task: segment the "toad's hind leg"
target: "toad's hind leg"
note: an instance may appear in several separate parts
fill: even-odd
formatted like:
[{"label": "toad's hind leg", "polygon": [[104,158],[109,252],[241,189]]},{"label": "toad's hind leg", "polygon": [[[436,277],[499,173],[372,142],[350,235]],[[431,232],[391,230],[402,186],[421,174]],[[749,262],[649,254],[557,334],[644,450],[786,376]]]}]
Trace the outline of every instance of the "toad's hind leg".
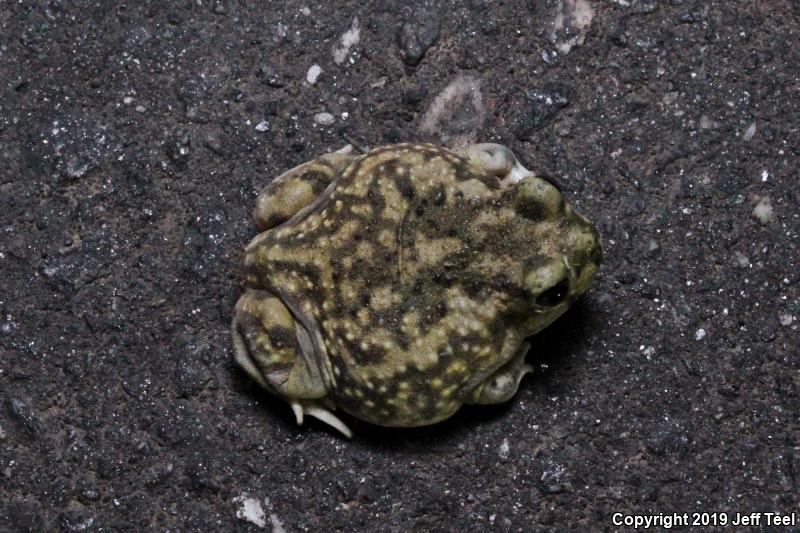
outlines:
[{"label": "toad's hind leg", "polygon": [[525,362],[525,357],[530,347],[529,343],[524,341],[511,360],[487,378],[485,382],[478,386],[473,392],[467,403],[478,404],[493,404],[506,402],[516,394],[521,380],[526,374],[532,372],[533,368]]},{"label": "toad's hind leg", "polygon": [[253,215],[253,220],[259,231],[270,229],[288,220],[313,202],[350,163],[356,156],[349,145],[339,151],[327,154],[289,170],[276,178],[259,193]]},{"label": "toad's hind leg", "polygon": [[310,334],[292,315],[286,305],[278,298],[264,290],[248,289],[240,298],[236,305],[232,326],[234,349],[234,360],[252,379],[269,392],[289,402],[295,414],[298,424],[303,424],[304,414],[318,419],[330,425],[348,437],[352,436],[350,429],[330,411],[336,408],[330,397],[330,379],[327,368],[315,348]]}]

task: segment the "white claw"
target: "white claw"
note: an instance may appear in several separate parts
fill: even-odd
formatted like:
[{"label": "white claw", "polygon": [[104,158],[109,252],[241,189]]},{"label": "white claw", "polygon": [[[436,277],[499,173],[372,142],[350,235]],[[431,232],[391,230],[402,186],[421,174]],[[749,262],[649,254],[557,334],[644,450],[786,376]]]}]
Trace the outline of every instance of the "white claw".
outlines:
[{"label": "white claw", "polygon": [[352,432],[347,425],[327,409],[319,406],[316,402],[311,402],[301,403],[293,400],[290,404],[296,418],[298,425],[303,425],[304,413],[327,424],[340,432],[347,438],[352,438]]},{"label": "white claw", "polygon": [[314,405],[309,405],[305,410],[308,415],[314,417],[323,422],[326,423],[340,432],[347,438],[352,438],[352,432],[341,420],[328,410]]},{"label": "white claw", "polygon": [[303,413],[304,415],[303,406],[298,402],[291,402],[290,404],[293,411],[295,415],[298,426],[303,424]]}]

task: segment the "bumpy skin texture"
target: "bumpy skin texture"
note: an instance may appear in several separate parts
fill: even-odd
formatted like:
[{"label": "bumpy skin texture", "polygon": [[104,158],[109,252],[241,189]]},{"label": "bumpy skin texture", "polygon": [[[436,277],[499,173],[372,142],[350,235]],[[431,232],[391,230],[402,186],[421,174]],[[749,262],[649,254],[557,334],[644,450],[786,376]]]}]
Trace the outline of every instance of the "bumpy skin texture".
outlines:
[{"label": "bumpy skin texture", "polygon": [[402,144],[379,148],[359,157],[346,152],[329,154],[281,175],[259,195],[254,220],[261,233],[247,246],[243,282],[246,290],[237,304],[233,326],[236,362],[264,388],[290,402],[301,423],[303,413],[321,418],[348,435],[350,430],[329,412],[337,406],[357,418],[381,425],[407,427],[431,424],[453,415],[463,403],[495,403],[509,400],[529,366],[523,361],[529,345],[524,340],[558,318],[587,288],[599,266],[601,254],[598,235],[591,223],[567,205],[557,188],[523,168],[505,146],[487,144],[470,146],[457,153],[431,145]]}]

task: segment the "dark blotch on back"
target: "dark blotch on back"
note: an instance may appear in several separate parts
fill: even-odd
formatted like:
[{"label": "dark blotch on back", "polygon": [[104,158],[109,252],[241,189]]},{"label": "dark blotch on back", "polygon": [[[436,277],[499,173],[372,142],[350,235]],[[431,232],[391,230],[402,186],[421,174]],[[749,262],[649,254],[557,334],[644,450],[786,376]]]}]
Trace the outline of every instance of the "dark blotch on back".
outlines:
[{"label": "dark blotch on back", "polygon": [[396,171],[394,176],[397,187],[403,197],[407,199],[413,199],[415,195],[415,190],[407,174]]},{"label": "dark blotch on back", "polygon": [[379,346],[369,346],[365,351],[361,348],[359,340],[349,341],[345,336],[345,332],[340,330],[337,334],[345,345],[348,352],[359,366],[365,366],[373,364],[377,364],[383,362],[386,357],[386,350]]}]

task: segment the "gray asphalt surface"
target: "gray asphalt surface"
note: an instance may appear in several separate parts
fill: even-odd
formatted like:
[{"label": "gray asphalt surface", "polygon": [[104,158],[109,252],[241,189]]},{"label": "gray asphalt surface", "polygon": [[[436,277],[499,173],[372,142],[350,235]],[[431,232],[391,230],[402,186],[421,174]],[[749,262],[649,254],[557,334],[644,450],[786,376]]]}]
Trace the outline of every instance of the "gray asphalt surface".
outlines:
[{"label": "gray asphalt surface", "polygon": [[[0,1],[0,531],[529,531],[611,529],[626,515],[713,513],[794,512],[800,532],[800,77],[800,3],[793,1],[586,0],[429,2],[335,1],[24,2]],[[348,443],[318,423],[296,428],[289,407],[260,391],[232,364],[228,326],[239,289],[235,278],[243,247],[255,233],[249,217],[258,190],[284,170],[351,141],[368,146],[408,140],[437,142],[490,141],[508,144],[527,166],[555,177],[575,207],[596,222],[603,236],[605,263],[594,286],[575,308],[535,339],[529,361],[539,369],[507,406],[465,409],[442,425],[412,430],[387,430],[352,421],[357,437]]]}]

